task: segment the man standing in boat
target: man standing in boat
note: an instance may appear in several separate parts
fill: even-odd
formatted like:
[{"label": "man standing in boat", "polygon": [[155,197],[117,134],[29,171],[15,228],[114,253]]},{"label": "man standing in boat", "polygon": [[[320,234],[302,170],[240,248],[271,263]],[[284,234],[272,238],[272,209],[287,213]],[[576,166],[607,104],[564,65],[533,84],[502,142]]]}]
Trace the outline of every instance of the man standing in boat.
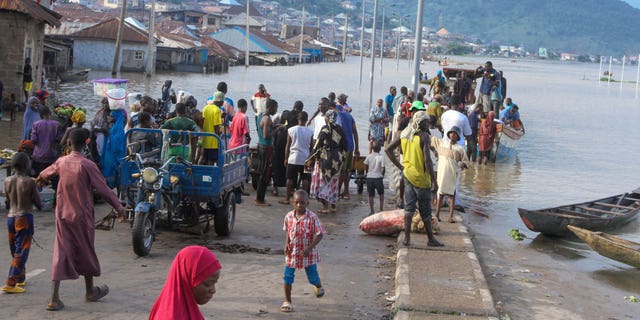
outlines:
[{"label": "man standing in boat", "polygon": [[491,61],[487,61],[483,67],[478,67],[475,74],[482,75],[482,81],[480,87],[480,92],[477,103],[483,105],[483,115],[487,113],[493,109],[493,107],[491,99],[491,95],[493,91],[498,89],[501,81],[501,76],[499,72],[493,68]]}]

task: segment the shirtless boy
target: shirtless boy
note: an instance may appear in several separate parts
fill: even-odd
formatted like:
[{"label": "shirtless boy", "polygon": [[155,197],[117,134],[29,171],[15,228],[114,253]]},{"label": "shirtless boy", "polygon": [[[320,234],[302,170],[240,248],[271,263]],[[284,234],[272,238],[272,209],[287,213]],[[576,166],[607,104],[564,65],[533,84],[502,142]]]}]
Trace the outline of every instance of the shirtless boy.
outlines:
[{"label": "shirtless boy", "polygon": [[32,238],[34,232],[32,211],[34,206],[41,210],[41,204],[39,195],[36,186],[35,180],[26,174],[30,164],[29,156],[23,152],[18,152],[13,156],[12,161],[13,175],[4,180],[4,185],[5,191],[9,206],[8,219],[8,234],[10,250],[13,258],[11,264],[8,278],[5,285],[1,290],[7,293],[24,293],[26,282],[25,276],[26,264],[30,249]]}]

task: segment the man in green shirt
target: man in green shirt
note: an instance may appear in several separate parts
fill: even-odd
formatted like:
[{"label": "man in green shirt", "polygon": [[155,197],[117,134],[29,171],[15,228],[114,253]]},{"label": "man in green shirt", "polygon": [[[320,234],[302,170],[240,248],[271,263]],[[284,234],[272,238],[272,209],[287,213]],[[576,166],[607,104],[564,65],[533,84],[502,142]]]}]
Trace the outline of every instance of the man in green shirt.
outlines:
[{"label": "man in green shirt", "polygon": [[[186,112],[186,105],[183,103],[177,103],[175,109],[177,116],[168,120],[161,126],[161,129],[166,129],[180,131],[199,131],[197,124],[191,119],[185,116]],[[171,146],[169,150],[168,156],[179,156],[185,158],[188,154],[190,162],[194,160],[193,154],[195,151],[195,142],[197,141],[197,137],[192,137],[190,141],[186,141],[178,136],[173,134],[170,139]]]}]

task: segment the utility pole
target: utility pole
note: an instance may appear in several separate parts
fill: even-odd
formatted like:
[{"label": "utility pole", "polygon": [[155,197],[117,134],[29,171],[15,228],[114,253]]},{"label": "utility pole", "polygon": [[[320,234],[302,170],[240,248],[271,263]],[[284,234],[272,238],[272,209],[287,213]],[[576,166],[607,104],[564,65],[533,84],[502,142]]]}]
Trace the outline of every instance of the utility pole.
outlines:
[{"label": "utility pole", "polygon": [[119,70],[119,60],[121,45],[121,41],[123,30],[124,19],[126,10],[126,6],[127,0],[122,0],[122,8],[121,8],[119,24],[117,34],[116,41],[116,45],[113,64],[112,69],[112,76],[115,77]]},{"label": "utility pole", "polygon": [[302,9],[301,24],[301,28],[300,39],[299,58],[298,63],[301,64],[302,64],[302,56],[303,48],[304,28],[304,20],[305,10],[304,5],[303,3]]},{"label": "utility pole", "polygon": [[417,94],[420,78],[419,80],[420,66],[421,53],[422,41],[422,24],[424,5],[424,0],[418,0],[418,5],[416,21],[415,39],[414,60],[414,69],[412,77],[413,88],[414,94]]},{"label": "utility pole", "polygon": [[246,42],[245,63],[245,67],[248,68],[249,66],[249,53],[250,33],[249,23],[250,11],[250,0],[246,0]]},{"label": "utility pole", "polygon": [[365,0],[363,0],[362,3],[362,20],[361,27],[360,48],[360,69],[359,84],[361,87],[362,81],[363,66],[364,52],[363,44],[364,42],[364,30],[365,10]]},{"label": "utility pole", "polygon": [[384,45],[384,35],[385,15],[385,9],[383,5],[382,12],[382,27],[380,41],[380,76],[382,76],[383,66]]},{"label": "utility pole", "polygon": [[374,79],[375,55],[376,28],[377,16],[378,0],[374,0],[374,8],[373,29],[372,33],[371,54],[371,61],[370,80],[369,101],[368,108],[371,108],[372,104],[373,95]]},{"label": "utility pole", "polygon": [[146,75],[147,77],[151,77],[154,73],[154,54],[153,49],[155,41],[154,35],[155,31],[155,8],[156,0],[151,0],[151,6],[148,33],[149,31],[148,40],[147,54]]},{"label": "utility pole", "polygon": [[347,11],[345,18],[345,22],[343,40],[342,59],[343,64],[346,60],[347,43],[348,37],[348,17],[349,19],[348,12]]}]

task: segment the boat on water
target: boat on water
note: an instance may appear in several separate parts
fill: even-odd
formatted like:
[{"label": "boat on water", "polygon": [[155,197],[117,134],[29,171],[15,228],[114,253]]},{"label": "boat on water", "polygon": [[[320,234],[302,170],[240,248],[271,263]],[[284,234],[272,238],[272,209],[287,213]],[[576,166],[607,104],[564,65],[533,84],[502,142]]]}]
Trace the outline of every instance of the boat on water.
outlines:
[{"label": "boat on water", "polygon": [[58,77],[61,81],[62,82],[75,82],[87,80],[88,78],[89,73],[91,69],[84,69],[84,70],[68,72],[60,73],[58,73]]},{"label": "boat on water", "polygon": [[548,235],[561,237],[572,234],[566,226],[570,225],[593,231],[601,231],[615,229],[629,222],[635,218],[640,210],[640,187],[631,192],[612,196],[597,200],[573,204],[550,208],[535,210],[529,210],[518,207],[518,212],[523,222],[531,231],[538,232]]},{"label": "boat on water", "polygon": [[517,126],[509,125],[505,125],[500,122],[497,126],[496,141],[496,148],[494,153],[494,161],[501,162],[510,159],[515,155],[516,151],[516,147],[519,142],[525,133],[524,129],[521,124]]},{"label": "boat on water", "polygon": [[609,234],[597,231],[592,231],[570,225],[567,227],[579,238],[601,255],[618,261],[640,269],[640,243],[631,241]]}]

